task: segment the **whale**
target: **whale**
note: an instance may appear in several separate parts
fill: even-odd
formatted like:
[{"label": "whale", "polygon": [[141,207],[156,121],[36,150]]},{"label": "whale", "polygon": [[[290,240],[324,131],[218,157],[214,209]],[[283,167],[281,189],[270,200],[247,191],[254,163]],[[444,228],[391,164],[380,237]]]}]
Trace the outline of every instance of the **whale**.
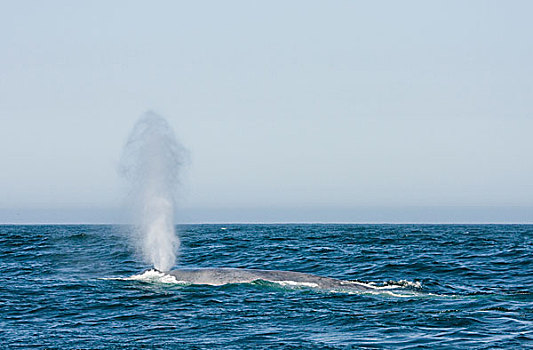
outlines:
[{"label": "whale", "polygon": [[164,273],[173,277],[177,282],[186,284],[219,286],[229,284],[234,284],[249,283],[261,281],[275,283],[283,286],[302,287],[324,290],[353,291],[362,292],[376,290],[377,288],[370,285],[355,281],[343,280],[315,275],[307,273],[288,271],[235,268],[179,268]]}]

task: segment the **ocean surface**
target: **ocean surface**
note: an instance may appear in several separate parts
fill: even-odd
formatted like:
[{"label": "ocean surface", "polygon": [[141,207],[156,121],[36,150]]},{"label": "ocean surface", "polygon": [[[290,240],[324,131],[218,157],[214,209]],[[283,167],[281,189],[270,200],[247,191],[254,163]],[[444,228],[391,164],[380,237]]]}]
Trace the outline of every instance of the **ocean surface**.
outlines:
[{"label": "ocean surface", "polygon": [[342,349],[346,348],[391,349],[520,349],[533,348],[533,225],[332,225],[328,224],[282,225],[181,225],[176,227],[182,242],[177,267],[228,267],[289,270],[348,280],[354,280],[378,287],[374,292],[351,292],[320,290],[302,286],[260,282],[219,286],[185,285],[158,278],[132,280],[127,278],[151,268],[142,261],[128,238],[130,227],[117,225],[64,225],[0,226],[0,348],[101,349],[145,348],[204,349],[280,348],[289,349]]}]

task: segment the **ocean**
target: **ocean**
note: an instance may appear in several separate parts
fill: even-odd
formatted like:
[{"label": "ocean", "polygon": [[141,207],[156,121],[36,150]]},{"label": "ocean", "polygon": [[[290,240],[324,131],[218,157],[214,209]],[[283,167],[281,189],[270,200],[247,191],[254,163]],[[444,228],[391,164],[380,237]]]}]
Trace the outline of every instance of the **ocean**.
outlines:
[{"label": "ocean", "polygon": [[177,267],[224,267],[287,270],[346,280],[354,280],[377,288],[373,292],[350,292],[335,290],[319,290],[306,286],[269,283],[263,281],[217,286],[180,284],[167,279],[128,279],[150,268],[134,249],[128,233],[132,228],[122,225],[0,225],[0,348],[95,349],[247,349],[275,348],[290,349],[519,349],[533,348],[533,225],[356,225],[334,224],[211,224],[206,225],[180,225],[176,228],[181,240]]}]

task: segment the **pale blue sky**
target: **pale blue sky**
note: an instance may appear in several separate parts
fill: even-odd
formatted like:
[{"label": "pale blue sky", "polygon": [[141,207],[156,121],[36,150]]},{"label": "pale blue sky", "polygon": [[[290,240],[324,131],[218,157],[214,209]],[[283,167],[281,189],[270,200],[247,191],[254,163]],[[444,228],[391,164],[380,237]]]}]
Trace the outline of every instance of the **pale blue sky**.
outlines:
[{"label": "pale blue sky", "polygon": [[[533,1],[307,1],[86,1],[2,1],[0,19],[0,221],[111,221],[119,215],[124,189],[116,170],[122,146],[134,122],[145,111],[151,108],[167,118],[190,153],[191,162],[185,174],[180,206],[191,221],[322,221],[443,221],[439,208],[462,214],[448,219],[468,221],[464,210],[449,208],[489,207],[477,221],[533,221],[533,68]],[[410,208],[401,219],[391,213],[389,220],[380,208]]]}]

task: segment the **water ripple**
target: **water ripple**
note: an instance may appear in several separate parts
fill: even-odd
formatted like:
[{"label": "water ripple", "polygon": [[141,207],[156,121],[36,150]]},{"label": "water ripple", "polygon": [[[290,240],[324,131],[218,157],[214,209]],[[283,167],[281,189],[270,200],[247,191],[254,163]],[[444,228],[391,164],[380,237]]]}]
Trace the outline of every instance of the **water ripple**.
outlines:
[{"label": "water ripple", "polygon": [[181,348],[204,349],[218,348],[237,349],[244,347],[301,349],[376,348],[455,348],[459,349],[526,348],[533,339],[533,243],[533,226],[527,225],[231,225],[218,225],[184,225],[177,228],[182,240],[179,263],[183,267],[232,267],[289,270],[367,283],[390,293],[368,294],[326,293],[307,288],[295,288],[260,282],[220,286],[195,286],[122,279],[147,270],[125,237],[128,227],[103,225],[27,226],[0,226],[0,323],[5,347],[78,348]]}]

